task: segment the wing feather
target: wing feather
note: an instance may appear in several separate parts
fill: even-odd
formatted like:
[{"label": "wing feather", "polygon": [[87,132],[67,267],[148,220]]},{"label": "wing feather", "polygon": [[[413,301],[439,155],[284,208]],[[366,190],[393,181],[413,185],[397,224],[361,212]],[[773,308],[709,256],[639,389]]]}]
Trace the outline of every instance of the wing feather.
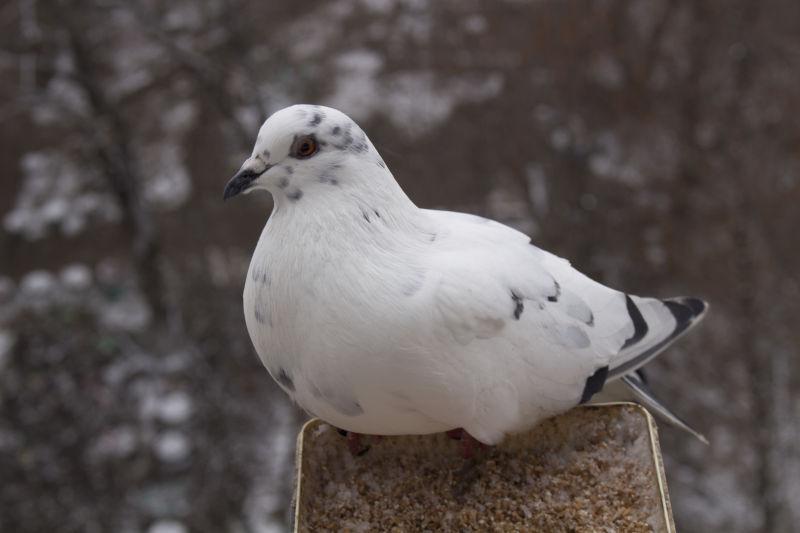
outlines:
[{"label": "wing feather", "polygon": [[529,333],[531,342],[545,340],[566,350],[586,350],[587,357],[596,359],[587,376],[608,362],[635,330],[625,309],[624,294],[597,283],[573,268],[569,262],[533,245],[527,236],[499,223],[471,215],[441,211],[430,211],[439,224],[450,229],[442,240],[443,250],[437,255],[434,269],[440,276],[435,298],[442,318],[460,342],[468,342],[471,336],[480,338],[503,334],[503,324],[534,315]]},{"label": "wing feather", "polygon": [[440,211],[428,211],[442,231],[436,242],[437,251],[429,255],[430,282],[425,291],[436,314],[437,331],[450,337],[440,344],[443,350],[457,342],[463,353],[471,353],[473,368],[482,375],[475,378],[481,397],[493,399],[476,402],[476,413],[485,413],[471,429],[494,439],[503,426],[508,430],[510,422],[499,423],[497,418],[513,412],[521,428],[532,419],[551,415],[588,400],[602,389],[607,380],[613,380],[643,365],[683,333],[701,317],[706,304],[694,299],[662,300],[632,296],[602,285],[574,269],[569,262],[533,245],[527,236],[499,223],[471,215]]}]

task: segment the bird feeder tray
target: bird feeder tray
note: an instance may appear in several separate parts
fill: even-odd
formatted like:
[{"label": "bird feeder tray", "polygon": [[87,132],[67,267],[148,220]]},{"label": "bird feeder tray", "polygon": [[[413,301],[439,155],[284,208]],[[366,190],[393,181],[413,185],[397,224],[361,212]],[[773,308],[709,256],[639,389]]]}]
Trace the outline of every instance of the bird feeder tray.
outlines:
[{"label": "bird feeder tray", "polygon": [[578,531],[675,532],[655,421],[645,409],[635,404],[616,403],[581,407],[546,421],[528,432],[508,437],[500,446],[479,450],[471,460],[462,458],[460,443],[443,433],[422,436],[366,437],[363,443],[371,447],[362,456],[352,457],[343,437],[331,426],[316,418],[305,424],[298,438],[294,526],[296,532],[337,531]]}]

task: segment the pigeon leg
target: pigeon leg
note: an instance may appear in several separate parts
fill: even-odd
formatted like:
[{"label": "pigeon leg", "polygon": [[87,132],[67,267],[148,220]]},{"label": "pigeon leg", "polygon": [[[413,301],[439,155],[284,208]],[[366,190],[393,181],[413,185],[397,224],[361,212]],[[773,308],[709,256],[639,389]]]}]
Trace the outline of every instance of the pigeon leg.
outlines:
[{"label": "pigeon leg", "polygon": [[471,459],[474,457],[476,449],[486,449],[487,446],[476,439],[465,430],[462,430],[461,439],[461,452],[464,459]]},{"label": "pigeon leg", "polygon": [[460,440],[462,437],[463,429],[461,428],[456,428],[445,432],[447,433],[445,434],[451,439],[456,440]]},{"label": "pigeon leg", "polygon": [[353,432],[347,432],[346,440],[348,448],[351,454],[355,457],[364,455],[370,448],[370,446],[361,444],[361,434]]}]

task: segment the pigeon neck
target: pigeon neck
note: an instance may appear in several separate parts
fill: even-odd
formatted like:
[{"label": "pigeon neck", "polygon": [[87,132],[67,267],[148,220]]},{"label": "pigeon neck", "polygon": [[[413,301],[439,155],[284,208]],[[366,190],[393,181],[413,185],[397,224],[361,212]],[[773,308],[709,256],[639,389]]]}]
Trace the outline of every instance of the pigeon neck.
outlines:
[{"label": "pigeon neck", "polygon": [[388,170],[384,169],[378,173],[372,172],[369,176],[343,175],[336,184],[316,182],[303,188],[301,194],[292,194],[292,190],[274,194],[275,204],[269,223],[277,229],[308,232],[314,234],[327,231],[334,232],[339,236],[362,236],[395,233],[411,237],[418,236],[424,240],[434,231],[428,218],[405,194]]}]

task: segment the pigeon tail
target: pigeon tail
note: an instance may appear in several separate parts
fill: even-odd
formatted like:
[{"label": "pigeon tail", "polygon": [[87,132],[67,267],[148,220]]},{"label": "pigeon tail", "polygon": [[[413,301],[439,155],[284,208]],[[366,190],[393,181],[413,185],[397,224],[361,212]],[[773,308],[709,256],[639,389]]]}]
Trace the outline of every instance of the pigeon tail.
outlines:
[{"label": "pigeon tail", "polygon": [[630,373],[645,365],[698,323],[703,317],[708,308],[708,304],[699,298],[680,297],[663,300],[626,295],[627,310],[634,330],[631,336],[626,340],[617,356],[613,358],[608,375],[608,381]]}]

